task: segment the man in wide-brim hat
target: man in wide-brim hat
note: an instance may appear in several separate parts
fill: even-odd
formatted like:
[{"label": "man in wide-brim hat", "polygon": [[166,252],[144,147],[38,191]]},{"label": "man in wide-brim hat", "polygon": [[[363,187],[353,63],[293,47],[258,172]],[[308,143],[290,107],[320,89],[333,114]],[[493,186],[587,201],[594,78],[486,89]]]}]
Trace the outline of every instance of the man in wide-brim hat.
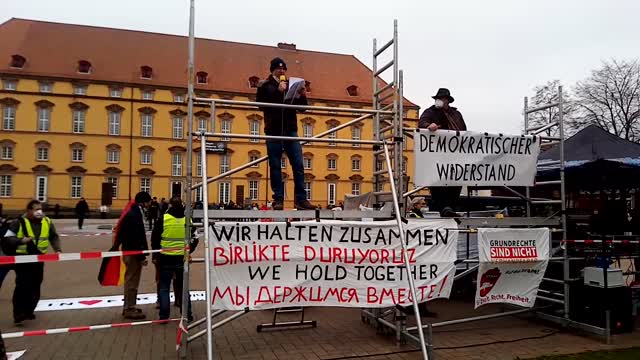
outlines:
[{"label": "man in wide-brim hat", "polygon": [[[436,101],[434,104],[423,112],[420,118],[418,127],[436,131],[440,129],[451,130],[458,130],[462,131],[467,129],[465,122],[460,112],[454,107],[449,105],[455,101],[449,90],[445,88],[440,88],[432,98]],[[441,217],[458,217],[454,210],[457,202],[460,196],[461,187],[430,187],[431,199],[430,210],[440,212]]]}]

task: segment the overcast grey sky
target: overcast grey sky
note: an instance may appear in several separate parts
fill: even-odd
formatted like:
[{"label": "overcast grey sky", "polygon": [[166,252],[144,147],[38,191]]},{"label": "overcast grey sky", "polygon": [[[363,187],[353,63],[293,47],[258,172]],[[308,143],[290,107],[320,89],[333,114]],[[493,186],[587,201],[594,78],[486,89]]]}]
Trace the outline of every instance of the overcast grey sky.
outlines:
[{"label": "overcast grey sky", "polygon": [[[567,86],[585,77],[606,58],[631,59],[639,56],[639,31],[640,0],[464,0],[434,1],[378,0],[356,1],[283,1],[254,0],[232,1],[196,0],[196,36],[201,37],[276,46],[278,42],[294,43],[301,49],[353,54],[370,67],[373,37],[383,43],[392,37],[393,18],[399,19],[400,66],[405,72],[405,96],[423,108],[432,104],[431,97],[439,87],[449,87],[471,130],[510,133],[521,133],[523,96],[531,94],[533,86],[558,78]],[[188,35],[188,0],[119,0],[99,1],[57,0],[28,0],[12,1],[0,0],[0,23],[14,17]],[[336,69],[335,76],[349,76]]]}]

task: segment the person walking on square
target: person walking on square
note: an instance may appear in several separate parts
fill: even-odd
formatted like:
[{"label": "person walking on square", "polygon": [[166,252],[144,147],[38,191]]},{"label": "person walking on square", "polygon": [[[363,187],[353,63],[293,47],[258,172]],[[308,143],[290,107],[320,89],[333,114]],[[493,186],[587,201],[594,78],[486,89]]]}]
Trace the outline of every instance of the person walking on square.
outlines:
[{"label": "person walking on square", "polygon": [[81,197],[81,200],[77,203],[75,208],[75,212],[78,218],[78,229],[82,230],[83,224],[85,219],[88,215],[89,211],[89,207],[85,199]]},{"label": "person walking on square", "polygon": [[[146,192],[139,192],[134,198],[135,203],[123,217],[116,236],[116,245],[121,247],[122,251],[141,250],[148,250],[148,244],[146,236],[146,231],[144,219],[144,209],[148,207],[152,199],[150,195]],[[142,310],[136,307],[138,290],[140,281],[142,268],[147,265],[146,255],[133,255],[131,256],[124,256],[123,260],[126,267],[124,279],[124,308],[122,314],[125,318],[137,320],[146,318]]]}]

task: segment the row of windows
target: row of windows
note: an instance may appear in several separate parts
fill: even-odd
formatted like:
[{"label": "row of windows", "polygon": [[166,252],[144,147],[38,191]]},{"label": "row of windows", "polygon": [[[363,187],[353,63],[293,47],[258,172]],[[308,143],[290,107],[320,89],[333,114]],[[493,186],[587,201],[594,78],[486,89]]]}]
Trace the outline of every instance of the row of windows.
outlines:
[{"label": "row of windows", "polygon": [[[147,65],[140,68],[140,78],[144,80],[149,80],[153,79],[153,69]],[[3,90],[16,91],[18,86],[18,81],[14,79],[3,79]],[[90,74],[92,70],[91,64],[87,61],[80,61],[78,67],[78,73],[83,74]],[[203,71],[198,71],[195,78],[197,84],[209,84],[208,73]],[[40,84],[40,92],[49,93],[53,92],[53,82],[49,81],[42,81]],[[74,95],[86,95],[87,84],[74,84]],[[257,88],[261,78],[254,76],[250,76],[247,81],[248,88]],[[351,85],[345,88],[347,95],[354,97],[359,95],[359,88],[355,85]],[[110,87],[110,97],[122,97],[122,87]],[[149,96],[144,95],[145,91],[153,92],[153,90],[147,90],[143,89],[143,94],[141,98],[144,100],[153,100],[153,95]],[[308,93],[311,93],[311,82],[305,80],[305,86]],[[12,62],[12,68],[23,68],[24,62],[19,67],[17,62]],[[184,102],[184,97],[182,94],[183,99],[179,101],[174,99],[177,102]],[[83,90],[77,89],[78,88],[83,88]]]},{"label": "row of windows", "polygon": [[[181,176],[182,172],[183,152],[175,152],[171,155],[172,163],[172,176]],[[14,160],[15,148],[15,144],[11,142],[5,142],[0,147],[0,160]],[[71,162],[84,162],[85,158],[85,149],[84,145],[79,143],[71,145]],[[121,149],[116,145],[109,145],[106,151],[106,162],[110,164],[116,164],[120,162],[120,157]],[[36,148],[36,161],[49,161],[49,157],[50,149],[48,143],[38,144]],[[140,161],[140,165],[152,165],[153,151],[151,148],[145,147],[139,151]],[[230,155],[226,154],[220,156],[220,174],[230,170]],[[355,156],[351,158],[351,171],[361,171],[361,159]],[[338,163],[336,157],[327,157],[327,170],[338,170]],[[313,167],[313,159],[308,156],[303,156],[303,166],[305,170],[311,170]],[[196,156],[196,176],[201,176],[202,165],[199,152]],[[249,155],[249,162],[258,160],[259,156],[256,152]],[[287,158],[283,156],[281,160],[281,169],[287,168]],[[376,163],[376,170],[383,169],[381,160]],[[403,165],[403,169],[406,173],[406,158]],[[250,167],[259,167],[257,163]]]},{"label": "row of windows", "polygon": [[[16,106],[4,105],[2,115],[2,129],[6,131],[14,131],[16,127]],[[51,107],[39,107],[37,110],[37,121],[36,130],[39,132],[49,132],[51,121]],[[73,133],[78,134],[86,133],[86,110],[77,109],[72,111],[72,118],[71,129]],[[111,136],[117,136],[121,135],[121,118],[122,112],[118,111],[108,111],[108,134]],[[150,113],[143,113],[141,116],[141,137],[153,137],[153,129],[154,115]],[[173,116],[172,121],[172,139],[183,139],[185,135],[185,118],[182,116]],[[220,119],[220,133],[229,134],[232,132],[232,121],[229,119]],[[260,121],[256,120],[250,120],[250,135],[256,136],[260,135]],[[197,120],[197,131],[207,131],[209,119],[205,117],[199,117]],[[313,137],[313,125],[306,122],[303,126],[303,136],[309,138]],[[351,127],[351,140],[361,140],[361,127]],[[328,136],[329,139],[336,139],[336,134],[333,133]],[[252,138],[250,141],[256,143],[260,140]],[[231,138],[222,138],[221,141],[229,141]],[[336,146],[336,143],[330,142],[328,146]],[[353,147],[359,147],[361,144],[352,144]],[[335,128],[332,124],[328,129]],[[406,150],[406,140],[404,146]]]},{"label": "row of windows", "polygon": [[[48,192],[48,176],[36,176],[36,191],[35,198],[46,203]],[[71,176],[70,181],[70,198],[75,199],[83,197],[83,176]],[[12,175],[0,175],[0,197],[11,197],[13,192],[13,185],[14,183]],[[220,182],[218,188],[219,192],[218,197],[220,203],[229,203],[231,193],[231,184],[227,182]],[[259,200],[259,180],[248,180],[249,198],[253,201]],[[327,189],[327,197],[329,205],[334,205],[336,198],[336,183],[329,183]],[[139,190],[152,193],[150,177],[139,177]],[[118,177],[111,176],[104,179],[112,185],[112,194],[113,198],[118,198]],[[360,195],[361,189],[361,183],[357,182],[351,182],[351,195]],[[304,186],[308,200],[312,200],[312,182],[305,182]],[[198,188],[195,195],[196,200],[202,201],[202,195],[201,188]]]},{"label": "row of windows", "polygon": [[[87,96],[88,84],[73,84],[73,95],[82,96]],[[39,93],[53,93],[54,82],[43,81],[39,83]],[[17,80],[3,79],[3,90],[10,91],[17,91],[18,82]],[[154,100],[155,94],[155,90],[149,89],[141,89],[140,100],[147,100],[151,101]],[[122,98],[123,92],[123,87],[109,87],[109,96],[113,98]],[[181,92],[173,92],[173,101],[176,103],[185,103],[185,94]]]},{"label": "row of windows", "polygon": [[[46,202],[48,194],[48,176],[36,176],[36,181],[35,198],[40,201]],[[83,176],[71,176],[69,194],[70,198],[77,199],[83,197]],[[0,175],[0,197],[12,197],[14,180],[13,179],[13,175]],[[113,199],[118,197],[118,177],[114,176],[110,176],[105,179],[105,181],[111,184],[113,189],[112,195]],[[151,178],[147,177],[140,177],[140,191],[144,191],[151,192]]]}]

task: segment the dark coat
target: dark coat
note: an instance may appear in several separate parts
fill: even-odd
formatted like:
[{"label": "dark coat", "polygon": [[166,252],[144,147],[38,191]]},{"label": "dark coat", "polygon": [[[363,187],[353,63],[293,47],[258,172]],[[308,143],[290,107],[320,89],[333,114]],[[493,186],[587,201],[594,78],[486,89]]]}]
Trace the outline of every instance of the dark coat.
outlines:
[{"label": "dark coat", "polygon": [[81,200],[76,204],[75,211],[78,217],[85,217],[89,212],[89,208],[88,204],[85,200]]},{"label": "dark coat", "polygon": [[[297,111],[293,109],[287,109],[267,107],[260,107],[264,114],[265,126],[265,135],[285,135],[298,130],[297,123]],[[284,104],[285,93],[280,91],[278,81],[270,75],[267,79],[260,82],[257,89],[256,102]],[[293,99],[292,105],[308,105],[307,97],[299,97]],[[303,113],[303,110],[298,111]]]},{"label": "dark coat", "polygon": [[[116,237],[116,244],[122,246],[122,250],[128,251],[129,250],[148,250],[148,244],[146,236],[146,231],[142,209],[138,204],[134,204],[129,210],[122,219]],[[141,257],[146,257],[146,255],[141,255]]]},{"label": "dark coat", "polygon": [[466,130],[467,128],[461,113],[454,107],[450,107],[446,110],[438,108],[433,105],[425,110],[420,117],[418,127],[421,128],[427,128],[432,123],[437,124],[441,129],[450,130]]}]

